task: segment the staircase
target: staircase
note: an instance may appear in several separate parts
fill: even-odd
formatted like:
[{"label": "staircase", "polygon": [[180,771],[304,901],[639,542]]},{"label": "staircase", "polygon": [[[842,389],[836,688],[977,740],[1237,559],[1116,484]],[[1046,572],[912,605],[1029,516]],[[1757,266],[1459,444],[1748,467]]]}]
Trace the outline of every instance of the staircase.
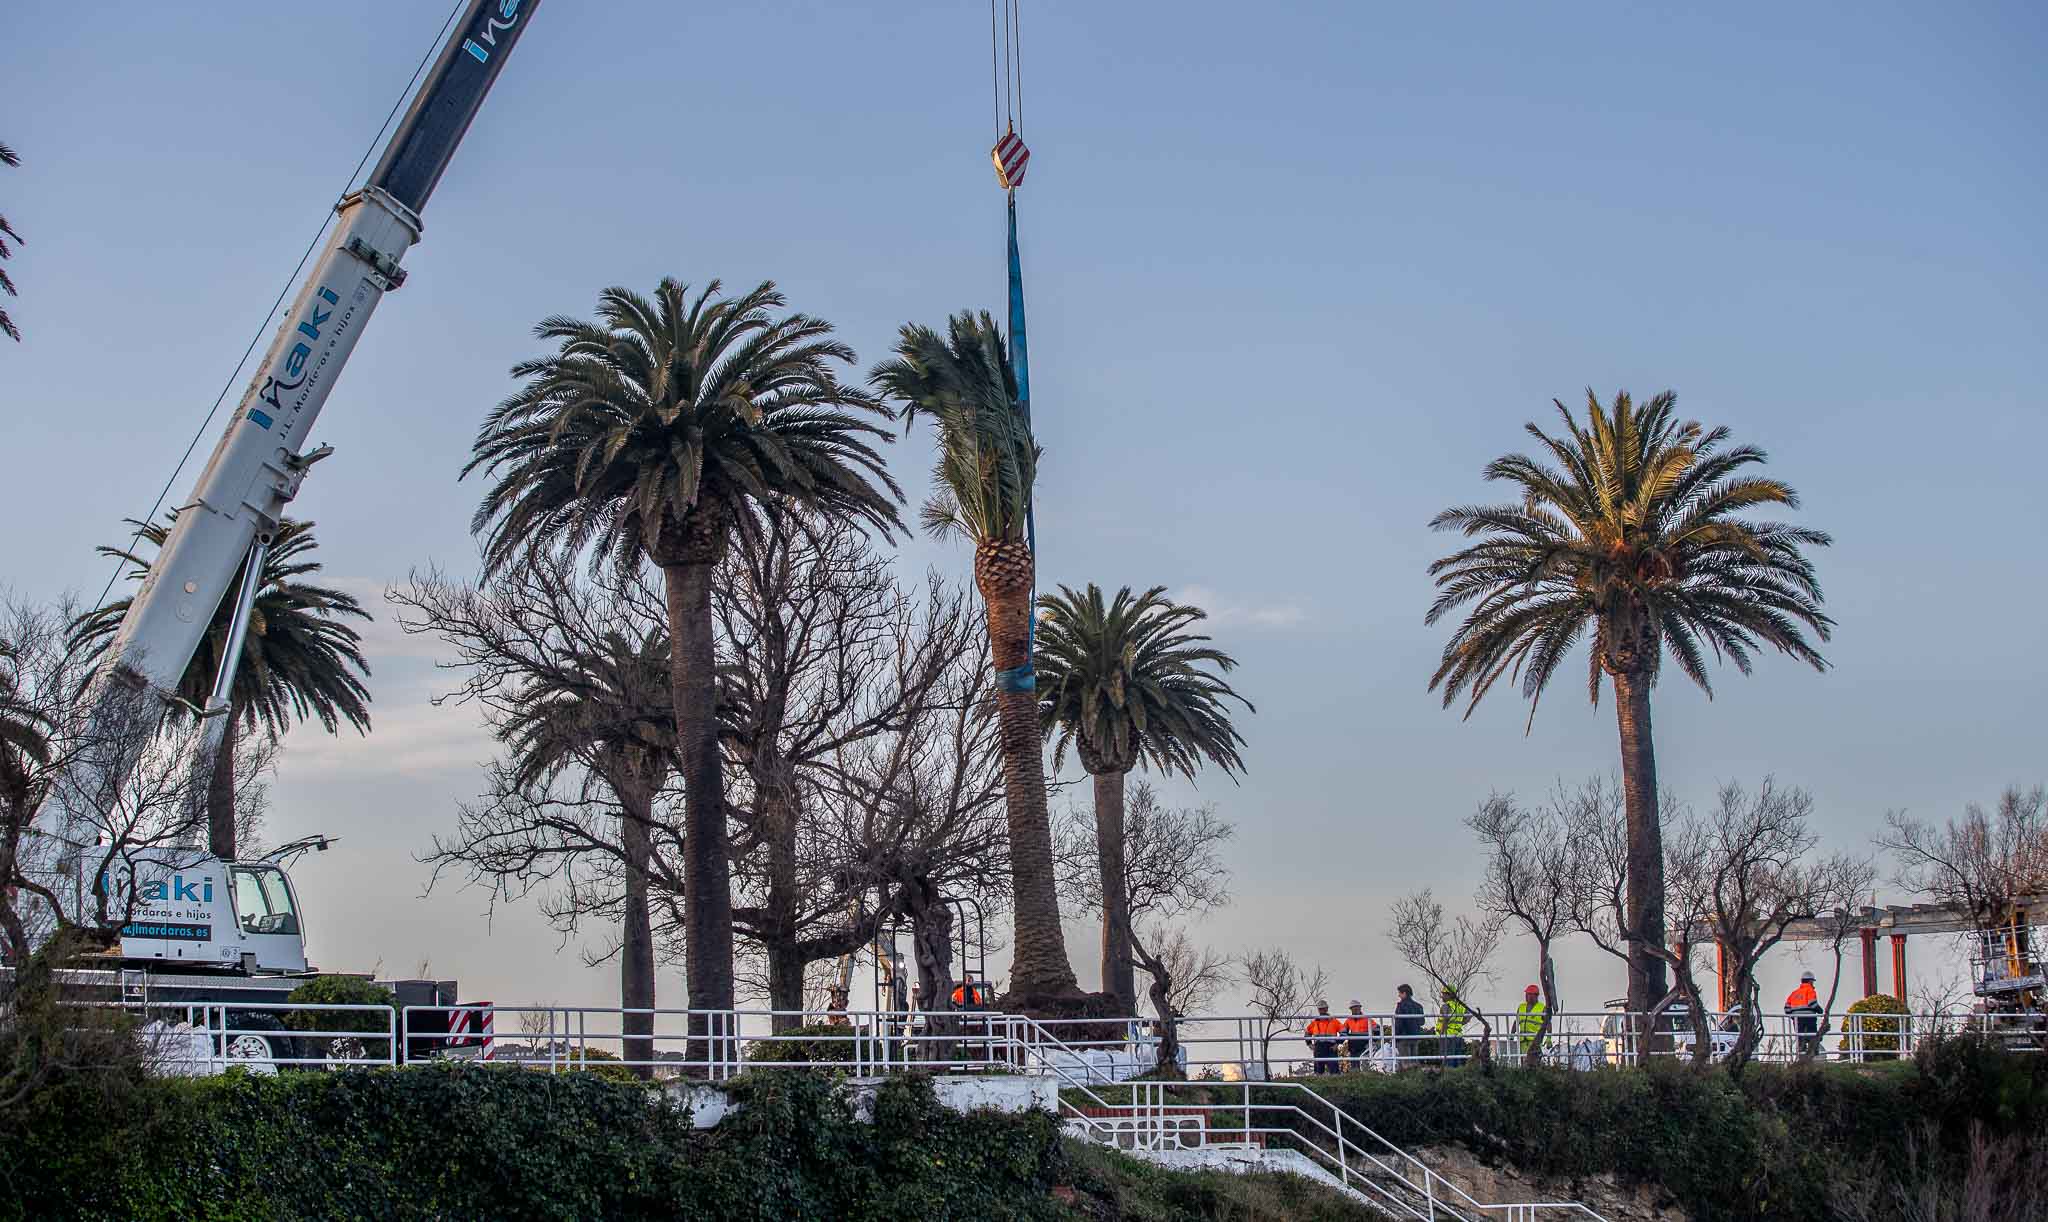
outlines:
[{"label": "staircase", "polygon": [[1225,1170],[1268,1169],[1303,1173],[1305,1158],[1319,1179],[1391,1218],[1443,1222],[1549,1222],[1553,1219],[1606,1220],[1581,1202],[1547,1201],[1484,1204],[1302,1083],[1137,1081],[1113,1086],[1090,1086],[1066,1068],[1077,1061],[1072,1050],[1030,1018],[1011,1018],[1010,1038],[1019,1067],[1056,1076],[1062,1083],[1061,1111],[1070,1134],[1159,1162],[1211,1164]]}]

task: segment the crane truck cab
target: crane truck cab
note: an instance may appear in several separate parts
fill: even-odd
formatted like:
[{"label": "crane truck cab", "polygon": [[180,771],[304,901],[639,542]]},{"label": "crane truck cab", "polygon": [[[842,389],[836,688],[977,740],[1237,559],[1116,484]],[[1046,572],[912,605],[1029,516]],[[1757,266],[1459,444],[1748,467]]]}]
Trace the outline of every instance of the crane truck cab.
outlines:
[{"label": "crane truck cab", "polygon": [[138,859],[133,868],[108,880],[115,906],[127,906],[128,919],[120,931],[118,957],[140,964],[194,970],[228,971],[246,975],[306,973],[303,924],[295,892],[283,867],[273,863],[224,861],[213,856],[184,856]]}]

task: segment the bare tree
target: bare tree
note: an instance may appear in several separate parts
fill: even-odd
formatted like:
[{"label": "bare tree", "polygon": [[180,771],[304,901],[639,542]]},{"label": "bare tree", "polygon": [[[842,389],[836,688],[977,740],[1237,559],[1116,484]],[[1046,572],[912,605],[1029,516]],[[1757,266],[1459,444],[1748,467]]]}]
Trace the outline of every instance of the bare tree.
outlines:
[{"label": "bare tree", "polygon": [[[201,740],[200,726],[159,724],[151,701],[114,699],[97,704],[87,688],[89,677],[67,647],[64,629],[76,612],[72,606],[43,607],[11,600],[0,605],[0,947],[11,961],[25,962],[37,941],[66,928],[77,929],[86,944],[108,945],[131,917],[138,897],[130,883],[138,869],[176,865],[205,855],[208,775],[193,771]],[[232,780],[239,825],[252,835],[268,798],[266,780],[276,760],[275,749],[260,749],[237,761]],[[109,790],[86,778],[123,775],[124,779]]]},{"label": "bare tree", "polygon": [[[1211,808],[1166,808],[1151,783],[1141,780],[1132,789],[1126,806],[1121,872],[1124,907],[1131,920],[1131,964],[1149,977],[1148,994],[1160,1029],[1159,1068],[1176,1066],[1179,1052],[1178,1017],[1190,995],[1220,982],[1229,958],[1195,947],[1181,923],[1199,918],[1228,903],[1229,870],[1221,851],[1236,829]],[[1093,814],[1069,810],[1054,830],[1054,857],[1061,899],[1072,910],[1100,915],[1104,908],[1104,874],[1097,866],[1100,842]]]},{"label": "bare tree", "polygon": [[1387,936],[1397,954],[1435,984],[1440,1007],[1448,1014],[1447,996],[1454,995],[1482,1029],[1477,1059],[1484,1063],[1490,1059],[1491,1025],[1482,1009],[1466,1001],[1474,982],[1493,979],[1494,973],[1488,965],[1502,934],[1502,919],[1486,914],[1477,919],[1462,913],[1452,921],[1428,888],[1396,898],[1390,906]]},{"label": "bare tree", "polygon": [[[987,713],[986,694],[970,671],[983,665],[983,645],[970,596],[932,576],[921,590],[906,586],[860,531],[772,504],[739,531],[713,582],[713,609],[719,640],[722,742],[735,782],[728,788],[735,833],[735,930],[762,959],[760,975],[774,1010],[800,1010],[807,965],[847,954],[872,941],[881,925],[910,901],[929,922],[942,897],[919,886],[901,894],[911,841],[929,851],[946,839],[925,834],[963,812],[939,813],[930,805],[948,785],[936,775],[942,726],[951,717],[961,733],[954,741],[993,754],[993,737],[975,721]],[[979,760],[964,760],[952,779],[975,792],[958,794],[964,812],[982,812],[995,800],[971,781]]]},{"label": "bare tree", "polygon": [[[1692,961],[1694,943],[1681,938],[1674,947],[1628,924],[1629,845],[1624,797],[1618,784],[1597,776],[1569,793],[1564,801],[1568,843],[1572,856],[1568,893],[1571,928],[1587,935],[1598,948],[1628,964],[1636,950],[1663,962],[1672,972],[1672,988],[1647,1012],[1628,1016],[1635,1026],[1634,1053],[1637,1063],[1646,1063],[1653,1051],[1660,1018],[1674,1003],[1686,1002],[1696,1057],[1710,1055],[1711,1033]],[[1702,924],[1705,914],[1693,903],[1700,890],[1675,885],[1674,859],[1666,842],[1664,928],[1683,930]],[[1658,808],[1671,813],[1668,826],[1682,826],[1690,813],[1668,792],[1661,797]]]},{"label": "bare tree", "polygon": [[1256,1021],[1256,1037],[1259,1042],[1259,1066],[1262,1077],[1271,1079],[1270,1042],[1280,1033],[1299,1022],[1312,1002],[1323,997],[1328,987],[1328,975],[1320,965],[1304,970],[1285,949],[1275,947],[1248,951],[1238,957],[1237,964],[1250,995],[1247,1004]]},{"label": "bare tree", "polygon": [[521,897],[540,883],[560,884],[543,899],[542,909],[565,933],[599,913],[620,931],[596,960],[618,955],[625,1059],[651,1062],[656,952],[653,930],[654,884],[666,882],[671,899],[679,889],[680,836],[662,801],[674,772],[675,740],[666,617],[660,594],[640,572],[609,569],[586,577],[567,553],[535,551],[501,568],[481,584],[459,583],[430,572],[386,593],[405,632],[438,637],[454,655],[440,666],[461,676],[454,689],[434,702],[478,707],[501,747],[479,801],[461,806],[455,836],[436,839],[427,859],[436,869],[461,868],[498,898]]},{"label": "bare tree", "polygon": [[[1680,927],[1688,940],[1718,944],[1726,955],[1740,1007],[1740,1035],[1728,1059],[1731,1072],[1740,1072],[1762,1038],[1755,971],[1763,955],[1778,944],[1792,926],[1847,907],[1871,880],[1869,863],[1844,856],[1814,857],[1819,838],[1809,829],[1812,797],[1801,788],[1783,788],[1767,777],[1754,793],[1731,781],[1719,790],[1716,809],[1703,819],[1687,815],[1668,840],[1670,886],[1682,896],[1673,907],[1698,914],[1704,919],[1694,928]],[[1697,1062],[1710,1056],[1710,1047],[1694,1046]]]},{"label": "bare tree", "polygon": [[1474,897],[1479,910],[1499,922],[1511,922],[1533,937],[1538,949],[1538,982],[1546,1008],[1536,1032],[1525,1040],[1525,1063],[1538,1066],[1553,1018],[1560,1010],[1552,945],[1557,937],[1571,928],[1571,876],[1575,860],[1568,838],[1567,813],[1570,797],[1561,788],[1547,805],[1534,809],[1520,808],[1511,795],[1493,795],[1466,821],[1488,851],[1487,871]]}]

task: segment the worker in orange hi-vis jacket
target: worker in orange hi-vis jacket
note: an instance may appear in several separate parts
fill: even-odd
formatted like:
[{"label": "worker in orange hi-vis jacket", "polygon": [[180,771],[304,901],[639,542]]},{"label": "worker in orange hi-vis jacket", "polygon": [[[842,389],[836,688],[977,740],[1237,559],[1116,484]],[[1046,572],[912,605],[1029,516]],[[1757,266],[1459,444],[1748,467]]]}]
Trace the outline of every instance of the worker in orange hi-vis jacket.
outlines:
[{"label": "worker in orange hi-vis jacket", "polygon": [[1363,1013],[1361,1000],[1353,999],[1349,1004],[1349,1014],[1343,1021],[1343,1027],[1346,1038],[1345,1050],[1352,1069],[1362,1069],[1370,1046],[1370,1039],[1377,1029],[1374,1020]]},{"label": "worker in orange hi-vis jacket", "polygon": [[1317,1000],[1318,1016],[1307,1023],[1304,1033],[1311,1050],[1315,1074],[1334,1074],[1341,1071],[1339,1038],[1343,1032],[1342,1022],[1330,1015],[1328,1000]]},{"label": "worker in orange hi-vis jacket", "polygon": [[1825,1011],[1817,996],[1814,972],[1809,971],[1802,973],[1800,985],[1786,998],[1785,1013],[1794,1018],[1798,1037],[1799,1054],[1803,1057],[1817,1055],[1820,1050],[1819,1020]]}]

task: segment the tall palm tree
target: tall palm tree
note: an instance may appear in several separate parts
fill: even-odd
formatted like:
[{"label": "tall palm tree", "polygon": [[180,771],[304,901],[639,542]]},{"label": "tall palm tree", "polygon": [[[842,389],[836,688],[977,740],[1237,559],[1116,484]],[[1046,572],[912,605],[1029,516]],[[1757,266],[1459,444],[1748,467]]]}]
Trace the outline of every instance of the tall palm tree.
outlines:
[{"label": "tall palm tree", "polygon": [[1091,582],[1081,594],[1066,586],[1038,601],[1043,613],[1036,666],[1041,717],[1046,734],[1057,733],[1055,771],[1070,745],[1093,781],[1098,861],[1103,893],[1102,987],[1130,1007],[1136,1004],[1129,907],[1124,864],[1126,775],[1136,766],[1192,777],[1204,759],[1235,775],[1243,770],[1242,738],[1229,718],[1228,700],[1256,710],[1219,675],[1235,668],[1235,660],[1192,629],[1207,617],[1199,607],[1171,602],[1162,586],[1137,594],[1124,586],[1111,601]]},{"label": "tall palm tree", "polygon": [[[615,630],[604,633],[597,649],[560,659],[557,669],[527,677],[510,696],[510,714],[496,732],[510,754],[512,779],[521,786],[542,786],[571,764],[582,763],[612,794],[620,807],[620,841],[625,889],[620,955],[624,1047],[627,1061],[652,1062],[655,959],[648,886],[653,847],[654,804],[670,769],[674,732],[667,633],[654,629],[635,639]],[[651,1077],[651,1065],[635,1066],[638,1076]]]},{"label": "tall palm tree", "polygon": [[[0,261],[11,257],[12,251],[5,239],[11,239],[16,243],[23,243],[23,239],[10,225],[4,215],[0,213]],[[0,331],[19,342],[20,332],[5,309],[0,307]],[[6,145],[0,143],[0,165],[14,167],[19,165],[18,155]],[[0,290],[10,297],[18,295],[14,286],[4,269],[0,267]]]},{"label": "tall palm tree", "polygon": [[952,316],[946,337],[917,324],[902,327],[893,358],[875,367],[871,377],[887,394],[904,403],[907,428],[921,414],[930,416],[938,432],[939,454],[934,473],[936,493],[922,510],[922,524],[935,536],[961,535],[975,543],[974,576],[986,607],[1009,827],[1013,897],[1012,996],[1038,998],[1079,992],[1067,954],[1056,895],[1041,732],[1031,676],[1031,597],[1036,575],[1026,520],[1039,454],[1027,422],[1017,408],[1017,385],[1004,340],[986,311]]},{"label": "tall palm tree", "polygon": [[1740,472],[1767,459],[1756,446],[1726,446],[1730,431],[1678,420],[1669,390],[1638,406],[1623,391],[1605,408],[1590,389],[1583,427],[1554,399],[1565,431],[1558,437],[1526,424],[1549,461],[1514,453],[1487,464],[1484,477],[1513,485],[1519,503],[1452,508],[1431,524],[1479,541],[1430,565],[1439,593],[1426,619],[1431,624],[1465,604],[1475,604],[1447,643],[1429,687],[1442,690],[1445,707],[1467,695],[1466,717],[1503,674],[1517,679],[1532,709],[1564,658],[1591,629],[1587,692],[1597,707],[1603,681],[1613,684],[1620,737],[1629,845],[1627,912],[1631,1008],[1646,1010],[1665,994],[1664,966],[1646,948],[1663,944],[1663,864],[1649,697],[1667,650],[1682,672],[1711,696],[1706,654],[1731,661],[1746,675],[1762,643],[1824,671],[1826,664],[1805,634],[1827,641],[1832,631],[1814,569],[1801,549],[1831,543],[1822,531],[1736,516],[1761,506],[1798,507],[1797,493],[1780,481]]},{"label": "tall palm tree", "polygon": [[[351,594],[305,581],[324,567],[309,557],[318,547],[311,521],[282,519],[267,552],[224,719],[223,737],[208,785],[209,852],[228,860],[237,854],[234,783],[238,735],[259,730],[275,741],[294,724],[316,719],[330,735],[345,721],[360,733],[368,732],[370,695],[362,680],[369,675],[358,632],[348,621],[372,618]],[[227,642],[233,611],[233,597],[224,598],[181,677],[177,694],[196,708],[208,700]],[[93,673],[118,632],[131,600],[121,597],[79,617],[71,626],[71,647],[87,659],[87,674]],[[125,547],[101,546],[99,554],[130,563],[129,578],[139,581],[148,574],[151,558]],[[160,549],[169,535],[168,524],[128,521],[138,540]]]},{"label": "tall palm tree", "polygon": [[525,384],[485,419],[464,474],[482,469],[493,479],[472,524],[485,538],[486,569],[495,570],[533,546],[592,550],[592,563],[631,566],[645,556],[663,571],[671,648],[670,680],[685,801],[686,980],[692,1008],[730,1009],[734,993],[729,846],[716,716],[711,577],[740,518],[761,500],[779,496],[825,516],[866,523],[886,533],[897,525],[901,494],[873,443],[892,435],[867,417],[888,414],[867,392],[841,384],[832,366],[854,360],[850,347],[830,338],[830,323],[800,314],[774,315],[786,302],[770,281],[730,299],[715,280],[693,297],[685,284],[665,277],[651,298],[618,286],[600,293],[596,321],[551,316],[536,327],[537,337],[558,342],[557,352],[513,367]]}]

